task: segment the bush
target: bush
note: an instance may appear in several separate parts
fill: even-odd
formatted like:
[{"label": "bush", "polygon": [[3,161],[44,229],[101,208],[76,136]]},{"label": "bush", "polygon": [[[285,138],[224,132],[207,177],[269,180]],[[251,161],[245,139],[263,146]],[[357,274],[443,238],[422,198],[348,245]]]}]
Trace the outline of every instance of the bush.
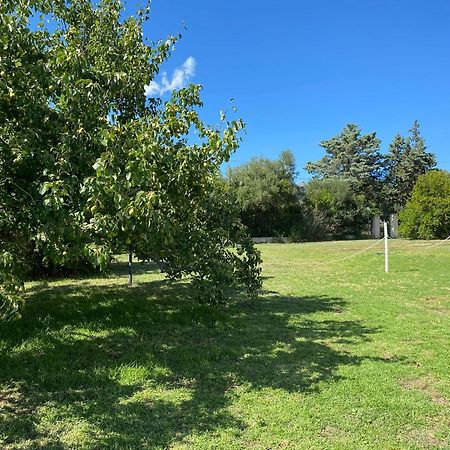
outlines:
[{"label": "bush", "polygon": [[400,223],[399,230],[402,237],[413,239],[444,239],[450,235],[450,173],[436,170],[432,171],[420,176],[414,188],[410,199],[399,216]]},{"label": "bush", "polygon": [[349,180],[334,178],[314,179],[305,186],[305,195],[302,220],[296,232],[297,239],[304,240],[317,240],[329,238],[342,238],[349,235],[360,236],[367,225],[371,213],[363,194],[355,195],[352,190]]}]

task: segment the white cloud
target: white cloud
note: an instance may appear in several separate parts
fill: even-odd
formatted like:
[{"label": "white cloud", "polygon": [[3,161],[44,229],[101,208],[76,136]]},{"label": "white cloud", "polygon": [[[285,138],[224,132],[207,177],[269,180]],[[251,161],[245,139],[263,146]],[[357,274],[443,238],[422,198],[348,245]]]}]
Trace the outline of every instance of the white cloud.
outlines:
[{"label": "white cloud", "polygon": [[149,84],[144,86],[146,96],[161,96],[168,92],[184,87],[187,82],[195,75],[196,60],[191,56],[186,59],[186,60],[181,67],[175,69],[170,80],[167,78],[167,73],[163,73],[161,82],[159,83],[153,80]]}]

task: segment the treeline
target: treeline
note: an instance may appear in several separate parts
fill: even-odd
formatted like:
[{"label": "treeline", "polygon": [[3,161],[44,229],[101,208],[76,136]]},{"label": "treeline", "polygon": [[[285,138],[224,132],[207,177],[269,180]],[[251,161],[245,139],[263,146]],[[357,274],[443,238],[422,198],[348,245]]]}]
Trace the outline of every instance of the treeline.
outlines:
[{"label": "treeline", "polygon": [[[283,151],[277,160],[254,158],[250,162],[234,168],[229,168],[226,175],[232,195],[240,206],[242,220],[252,236],[290,236],[292,240],[314,240],[362,236],[367,230],[371,218],[376,214],[386,218],[391,213],[399,213],[405,224],[411,213],[405,209],[412,196],[413,190],[420,176],[435,168],[436,160],[434,154],[428,151],[420,130],[419,122],[415,121],[407,136],[396,135],[385,154],[381,153],[381,143],[375,133],[363,134],[356,124],[348,124],[336,137],[320,142],[325,154],[320,160],[308,163],[305,168],[312,176],[312,180],[301,185],[296,182],[296,168],[293,154],[289,151]],[[447,232],[444,225],[439,232],[432,231],[413,233],[403,224],[401,230],[405,237],[440,237]],[[442,204],[439,208],[442,214]]]}]

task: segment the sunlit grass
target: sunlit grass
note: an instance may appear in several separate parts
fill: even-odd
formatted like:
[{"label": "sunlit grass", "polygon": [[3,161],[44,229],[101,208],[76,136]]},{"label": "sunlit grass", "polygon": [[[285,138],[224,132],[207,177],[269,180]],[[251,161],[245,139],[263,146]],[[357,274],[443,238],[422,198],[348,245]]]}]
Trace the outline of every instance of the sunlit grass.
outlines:
[{"label": "sunlit grass", "polygon": [[234,300],[225,308],[212,308],[196,304],[190,297],[189,283],[167,283],[154,265],[135,265],[134,287],[128,288],[124,259],[106,276],[29,283],[28,304],[21,321],[0,326],[0,448],[69,448],[278,449],[389,449],[450,448],[450,244],[429,248],[410,241],[390,241],[390,273],[384,273],[383,243],[356,258],[337,261],[371,245],[372,240],[307,244],[270,244],[260,246],[264,261],[264,293],[256,304]]}]

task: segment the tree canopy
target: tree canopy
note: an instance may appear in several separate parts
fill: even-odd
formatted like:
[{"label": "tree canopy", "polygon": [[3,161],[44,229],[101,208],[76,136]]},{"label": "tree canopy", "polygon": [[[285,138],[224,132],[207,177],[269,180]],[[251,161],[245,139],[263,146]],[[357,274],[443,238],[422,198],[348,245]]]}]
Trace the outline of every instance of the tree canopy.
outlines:
[{"label": "tree canopy", "polygon": [[436,164],[436,157],[431,153],[426,151],[426,147],[425,142],[419,130],[419,122],[415,121],[410,131],[410,136],[404,137],[398,134],[394,138],[386,155],[384,167],[385,171],[384,184],[384,197],[387,209],[390,211],[398,212],[403,208],[411,195],[415,184],[419,176],[432,169]]},{"label": "tree canopy", "polygon": [[292,152],[284,152],[278,160],[273,161],[263,158],[258,158],[228,171],[228,180],[240,206],[242,219],[254,236],[272,235],[286,235],[295,240],[315,240],[323,238],[340,238],[351,235],[360,236],[368,226],[371,215],[383,213],[386,217],[393,212],[399,212],[405,205],[411,194],[417,178],[432,169],[436,163],[435,156],[428,151],[419,129],[419,123],[415,120],[408,137],[396,136],[385,154],[380,151],[380,142],[375,133],[363,134],[357,125],[349,124],[335,137],[322,141],[320,145],[325,149],[325,155],[319,161],[307,163],[306,168],[314,177],[302,187],[295,184],[295,164]]},{"label": "tree canopy", "polygon": [[231,191],[234,195],[241,210],[241,217],[243,222],[249,229],[250,233],[254,236],[270,236],[289,233],[299,218],[299,204],[300,190],[295,181],[296,172],[294,156],[291,151],[283,151],[277,160],[272,160],[265,158],[254,158],[249,162],[240,166],[228,169],[227,176]]},{"label": "tree canopy", "polygon": [[[7,318],[18,314],[22,302],[18,295],[31,259],[43,263],[66,264],[84,257],[104,268],[114,252],[132,249],[141,259],[155,259],[170,277],[192,276],[202,297],[213,301],[222,299],[226,287],[240,284],[245,286],[249,295],[254,296],[259,286],[259,255],[247,238],[233,205],[227,199],[227,188],[220,179],[220,167],[238,147],[243,121],[221,117],[221,125],[213,128],[203,123],[199,116],[201,85],[192,85],[175,92],[168,101],[145,97],[144,88],[155,76],[180,36],[172,36],[151,46],[144,42],[142,25],[148,18],[148,8],[140,10],[133,16],[125,17],[119,0],[102,0],[97,5],[87,0],[65,1],[2,1],[0,14],[0,317]],[[40,15],[41,23],[33,25]]]},{"label": "tree canopy", "polygon": [[359,127],[354,124],[349,124],[336,136],[319,144],[325,149],[325,156],[316,162],[307,163],[306,169],[316,178],[320,179],[337,178],[349,181],[354,194],[365,196],[367,205],[374,212],[381,212],[388,213],[401,211],[411,194],[416,181],[419,176],[433,168],[436,164],[435,156],[428,151],[420,131],[419,121],[415,121],[408,137],[403,137],[399,134],[395,136],[386,154],[380,153],[380,140],[376,137],[376,133],[362,135]]},{"label": "tree canopy", "polygon": [[336,177],[348,180],[355,192],[364,194],[367,200],[373,204],[377,204],[379,196],[379,182],[382,163],[382,155],[380,152],[380,141],[376,136],[375,132],[363,136],[359,127],[355,124],[348,124],[344,128],[338,135],[330,139],[321,142],[320,146],[325,149],[325,156],[316,162],[309,162],[305,169],[316,178],[327,178]]}]

